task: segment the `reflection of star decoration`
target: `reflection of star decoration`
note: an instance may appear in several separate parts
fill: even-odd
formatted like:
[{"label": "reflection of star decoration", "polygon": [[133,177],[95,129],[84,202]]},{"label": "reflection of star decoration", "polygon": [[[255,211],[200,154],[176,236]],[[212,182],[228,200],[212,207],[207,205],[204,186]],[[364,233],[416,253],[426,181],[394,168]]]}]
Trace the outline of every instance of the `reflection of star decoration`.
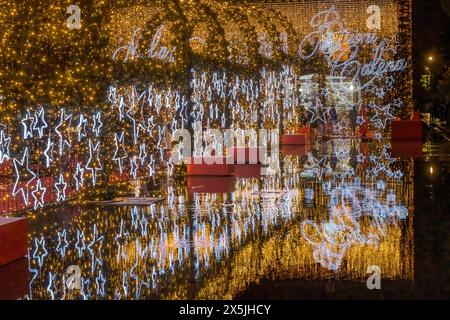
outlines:
[{"label": "reflection of star decoration", "polygon": [[5,160],[10,160],[10,149],[11,137],[6,137],[4,130],[1,130],[0,133],[0,164],[3,164]]},{"label": "reflection of star decoration", "polygon": [[119,173],[122,174],[123,170],[122,165],[123,160],[127,158],[128,154],[126,150],[125,151],[125,146],[124,142],[125,132],[123,132],[119,134],[115,133],[115,148],[114,155],[112,159],[112,160],[117,162],[119,167]]},{"label": "reflection of star decoration", "polygon": [[64,175],[61,173],[60,172],[59,180],[55,185],[55,187],[57,191],[57,202],[65,201],[66,199],[66,192],[67,184],[64,179]]},{"label": "reflection of star decoration", "polygon": [[[371,118],[370,121],[378,128],[386,129],[388,121],[394,120],[396,119],[390,112],[390,105],[385,105],[387,106],[382,107],[375,105],[373,109],[375,110],[376,115]],[[379,116],[382,115],[381,117]]]},{"label": "reflection of star decoration", "polygon": [[77,192],[84,184],[84,173],[85,169],[82,167],[80,163],[77,163],[76,171],[75,172],[74,177],[76,185],[75,185]]},{"label": "reflection of star decoration", "polygon": [[130,168],[131,166],[130,172],[131,176],[135,179],[137,178],[137,174],[138,166],[137,164],[136,157],[134,157],[130,159]]},{"label": "reflection of star decoration", "polygon": [[54,143],[52,142],[50,137],[49,137],[47,142],[47,146],[44,152],[45,159],[46,163],[46,167],[49,168],[53,162]]},{"label": "reflection of star decoration", "polygon": [[79,120],[79,121],[76,128],[77,130],[78,142],[82,142],[80,141],[87,136],[87,125],[88,121],[87,120],[82,113],[81,115],[80,113]]},{"label": "reflection of star decoration", "polygon": [[122,250],[122,245],[124,245],[128,242],[129,238],[130,237],[128,232],[124,231],[124,221],[122,218],[121,221],[119,232],[118,232],[115,237],[115,241],[118,247],[117,254],[117,259],[118,261],[121,256],[125,259],[126,257],[126,250]]},{"label": "reflection of star decoration", "polygon": [[84,231],[77,230],[77,240],[75,244],[75,248],[78,252],[78,256],[80,259],[82,255],[84,250],[86,250],[85,239]]},{"label": "reflection of star decoration", "polygon": [[329,94],[329,90],[327,88],[323,88],[325,89],[322,89],[321,93],[323,97],[327,97]]},{"label": "reflection of star decoration", "polygon": [[44,129],[48,128],[48,126],[45,120],[45,111],[43,107],[41,106],[35,113],[33,128],[33,130],[38,131],[38,134],[39,138],[42,138]]},{"label": "reflection of star decoration", "polygon": [[[29,167],[29,152],[27,147],[25,150],[21,161],[16,160],[18,159],[13,159],[14,169],[15,170],[16,180],[13,189],[13,191],[12,195],[15,196],[20,192],[21,193],[23,198],[26,205],[28,205],[29,195],[29,185],[36,179],[36,175]],[[30,176],[30,177],[26,184],[26,192],[23,187],[19,188],[20,189],[17,188],[21,177],[20,171],[24,166],[26,171]]]},{"label": "reflection of star decoration", "polygon": [[93,121],[93,131],[97,138],[98,137],[100,136],[100,131],[103,126],[103,124],[101,120],[102,114],[101,116],[101,112],[98,112],[94,114]]},{"label": "reflection of star decoration", "polygon": [[46,289],[49,294],[50,294],[51,298],[51,300],[55,300],[55,292],[56,294],[58,290],[57,290],[55,282],[56,282],[56,274],[54,274],[51,272],[49,272],[49,283]]},{"label": "reflection of star decoration", "polygon": [[377,132],[374,136],[375,139],[377,140],[381,140],[382,138],[382,134],[379,132]]},{"label": "reflection of star decoration", "polygon": [[322,180],[324,168],[325,169],[331,170],[331,169],[328,165],[328,156],[325,156],[319,160],[312,156],[311,157],[313,161],[313,165],[316,170],[317,175],[320,180]]},{"label": "reflection of star decoration", "polygon": [[70,148],[71,147],[71,143],[70,132],[72,120],[72,114],[67,115],[65,109],[61,109],[60,120],[59,124],[55,127],[55,132],[58,134],[59,138],[59,152],[61,156],[62,156],[65,146],[69,147]]},{"label": "reflection of star decoration", "polygon": [[91,271],[94,272],[96,265],[102,266],[101,265],[103,264],[101,259],[95,255],[101,253],[101,248],[103,244],[104,238],[104,236],[99,236],[98,233],[96,224],[94,224],[93,231],[92,241],[87,246],[88,250],[91,255]]},{"label": "reflection of star decoration", "polygon": [[372,155],[369,157],[370,161],[371,162],[376,163],[378,161],[378,157],[374,156],[376,155]]},{"label": "reflection of star decoration", "polygon": [[[48,252],[46,248],[46,241],[43,235],[42,237],[38,240],[37,238],[34,238],[35,249],[33,253],[33,260],[34,258],[37,262],[39,267],[41,268],[43,265],[45,258],[48,254]],[[42,250],[40,250],[40,247],[42,247]]]},{"label": "reflection of star decoration", "polygon": [[144,165],[146,159],[148,154],[146,150],[146,145],[145,143],[141,143],[139,148],[140,150],[139,155],[139,159],[142,166]]},{"label": "reflection of star decoration", "polygon": [[67,232],[65,228],[62,232],[57,231],[58,239],[58,243],[56,249],[61,255],[63,257],[65,256],[67,247],[69,246],[67,239]]},{"label": "reflection of star decoration", "polygon": [[363,118],[365,117],[359,116],[357,118],[356,124],[357,122],[357,125],[361,126],[367,121]]},{"label": "reflection of star decoration", "polygon": [[34,117],[31,116],[30,110],[28,110],[27,109],[25,118],[21,121],[24,130],[23,135],[23,139],[27,140],[28,138],[32,138],[33,136],[33,130]]},{"label": "reflection of star decoration", "polygon": [[135,231],[136,230],[138,229],[140,217],[139,212],[137,206],[134,206],[131,210],[131,224]]},{"label": "reflection of star decoration", "polygon": [[95,147],[91,139],[89,139],[89,158],[86,165],[86,169],[90,171],[91,172],[92,182],[95,187],[96,184],[97,172],[103,169],[103,167],[99,158],[100,144],[100,142],[96,142]]},{"label": "reflection of star decoration", "polygon": [[36,210],[39,208],[43,208],[43,207],[45,203],[45,199],[44,197],[47,189],[41,185],[43,184],[39,178],[35,187],[34,191],[32,191],[32,196],[34,199],[34,210]]},{"label": "reflection of star decoration", "polygon": [[362,163],[365,162],[365,157],[364,155],[360,153],[360,154],[357,155],[357,161],[358,163]]},{"label": "reflection of star decoration", "polygon": [[86,278],[83,277],[81,280],[81,286],[80,293],[83,298],[83,300],[88,300],[91,294],[90,291],[89,287],[90,285],[90,279]]},{"label": "reflection of star decoration", "polygon": [[102,271],[99,271],[99,275],[96,278],[96,283],[97,295],[101,297],[104,297],[105,293],[105,288],[106,278],[103,276]]}]

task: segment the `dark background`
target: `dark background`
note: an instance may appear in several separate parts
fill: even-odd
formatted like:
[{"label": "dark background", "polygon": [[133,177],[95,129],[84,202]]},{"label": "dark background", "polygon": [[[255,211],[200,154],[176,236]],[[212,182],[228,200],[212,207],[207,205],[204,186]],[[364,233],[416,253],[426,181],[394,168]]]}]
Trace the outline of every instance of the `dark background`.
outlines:
[{"label": "dark background", "polygon": [[[421,86],[420,81],[421,75],[426,74],[425,66],[431,66],[433,75],[435,78],[434,84],[437,85],[439,80],[441,80],[445,72],[450,66],[450,0],[413,0],[413,53],[414,75],[414,96],[416,101],[419,105],[428,102],[430,94]],[[432,64],[427,60],[430,55],[434,57]]]}]

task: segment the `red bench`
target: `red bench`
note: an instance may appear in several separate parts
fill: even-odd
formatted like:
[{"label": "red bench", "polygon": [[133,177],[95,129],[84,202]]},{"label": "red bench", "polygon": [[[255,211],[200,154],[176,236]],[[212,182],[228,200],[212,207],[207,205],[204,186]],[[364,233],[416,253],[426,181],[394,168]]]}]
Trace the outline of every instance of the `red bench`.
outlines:
[{"label": "red bench", "polygon": [[28,224],[26,218],[0,218],[0,266],[8,264],[26,256],[28,247]]}]

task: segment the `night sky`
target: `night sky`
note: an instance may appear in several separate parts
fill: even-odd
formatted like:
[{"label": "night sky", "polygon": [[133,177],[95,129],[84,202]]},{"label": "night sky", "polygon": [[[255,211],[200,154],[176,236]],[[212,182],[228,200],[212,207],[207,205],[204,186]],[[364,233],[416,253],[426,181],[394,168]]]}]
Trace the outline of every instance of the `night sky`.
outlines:
[{"label": "night sky", "polygon": [[442,74],[445,69],[450,66],[450,0],[413,0],[413,55],[414,65],[415,99],[422,100],[426,94],[420,85],[420,76],[425,73],[425,68],[428,64],[427,57],[431,55],[434,57],[433,67],[433,73],[437,75]]}]

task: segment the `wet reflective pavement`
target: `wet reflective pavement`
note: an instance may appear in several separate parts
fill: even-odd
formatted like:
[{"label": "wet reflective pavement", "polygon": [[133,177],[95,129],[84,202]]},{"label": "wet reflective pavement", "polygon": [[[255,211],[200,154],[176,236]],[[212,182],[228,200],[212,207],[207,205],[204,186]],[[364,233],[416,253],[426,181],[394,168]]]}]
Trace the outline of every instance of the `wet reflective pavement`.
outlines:
[{"label": "wet reflective pavement", "polygon": [[[38,214],[30,214],[29,258],[0,268],[0,291],[7,299],[234,299],[271,298],[275,299],[360,298],[364,299],[449,298],[450,252],[448,206],[450,162],[435,147],[445,151],[446,145],[441,142],[420,146],[394,146],[384,140],[365,143],[358,140],[343,139],[314,144],[310,149],[291,150],[280,155],[280,173],[273,176],[246,178],[214,178],[192,182],[190,177],[175,181],[153,195],[164,195],[165,201],[150,206],[110,207],[68,207]],[[382,290],[368,290],[366,283],[369,267],[377,266],[381,273]],[[79,289],[73,289],[72,277],[65,272],[71,266],[80,274]],[[217,186],[222,187],[221,193],[212,193]]]}]

